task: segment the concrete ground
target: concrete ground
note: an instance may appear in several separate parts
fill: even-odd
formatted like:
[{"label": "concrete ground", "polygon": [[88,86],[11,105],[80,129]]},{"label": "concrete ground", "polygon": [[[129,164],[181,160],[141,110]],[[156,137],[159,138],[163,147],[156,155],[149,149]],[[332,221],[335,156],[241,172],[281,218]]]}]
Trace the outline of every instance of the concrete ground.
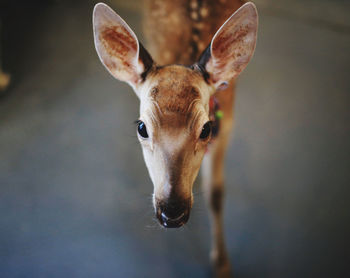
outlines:
[{"label": "concrete ground", "polygon": [[[5,31],[4,62],[14,81],[9,91],[0,100],[0,277],[210,277],[209,258],[209,226],[206,208],[198,181],[192,216],[187,226],[178,230],[164,230],[154,221],[151,200],[152,185],[144,164],[133,122],[138,116],[138,100],[129,87],[113,79],[100,64],[93,46],[91,21],[92,1],[42,1],[34,4],[12,5],[2,14]],[[253,277],[349,277],[348,258],[349,254],[350,116],[350,52],[350,25],[345,16],[346,1],[321,1],[321,13],[309,6],[289,8],[301,1],[283,1],[284,5],[274,6],[273,1],[257,1],[260,14],[259,40],[254,58],[239,79],[236,107],[236,127],[226,161],[225,229],[228,247],[236,278]],[[136,2],[111,3],[141,38],[141,24]],[[321,14],[331,15],[338,10],[339,20]]]}]

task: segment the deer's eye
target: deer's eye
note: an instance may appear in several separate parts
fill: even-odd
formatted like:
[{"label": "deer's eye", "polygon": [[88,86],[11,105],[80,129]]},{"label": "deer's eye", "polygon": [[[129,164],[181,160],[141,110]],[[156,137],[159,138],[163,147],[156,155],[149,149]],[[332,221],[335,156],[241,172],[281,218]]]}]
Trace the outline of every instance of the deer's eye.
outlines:
[{"label": "deer's eye", "polygon": [[144,138],[148,138],[149,137],[147,132],[146,125],[145,126],[144,122],[140,121],[138,123],[138,127],[137,129],[140,136]]},{"label": "deer's eye", "polygon": [[205,124],[204,125],[201,132],[200,137],[200,139],[205,140],[203,139],[207,139],[211,132],[211,123],[210,121]]}]

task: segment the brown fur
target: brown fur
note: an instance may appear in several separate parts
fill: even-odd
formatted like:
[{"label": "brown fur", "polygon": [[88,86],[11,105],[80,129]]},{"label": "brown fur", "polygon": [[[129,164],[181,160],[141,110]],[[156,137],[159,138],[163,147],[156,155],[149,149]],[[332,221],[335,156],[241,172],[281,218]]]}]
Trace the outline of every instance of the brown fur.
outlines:
[{"label": "brown fur", "polygon": [[[252,3],[248,4],[228,20],[212,39],[215,33],[228,18],[234,12],[242,5],[242,0],[145,0],[145,30],[151,55],[149,55],[123,20],[107,6],[103,4],[97,4],[94,10],[94,31],[96,48],[102,62],[117,79],[128,82],[134,89],[140,100],[140,121],[143,127],[147,126],[148,134],[140,133],[139,138],[143,150],[144,158],[154,185],[153,203],[155,207],[156,214],[162,225],[176,227],[183,225],[188,219],[193,200],[192,187],[202,163],[203,186],[211,216],[212,226],[212,249],[211,254],[217,277],[230,277],[230,266],[224,242],[222,212],[224,173],[224,157],[233,121],[234,79],[248,63],[255,49],[257,22],[256,8]],[[220,129],[214,141],[208,145],[210,138],[208,130],[209,110],[209,98],[214,94],[224,115],[220,122]],[[228,85],[225,90],[215,92],[215,88],[222,88]],[[173,218],[162,216],[172,211]],[[212,46],[202,53],[212,40]]]},{"label": "brown fur", "polygon": [[[130,68],[131,66],[127,59],[125,59],[130,48],[135,51],[137,50],[137,45],[135,41],[123,26],[114,26],[112,27],[107,27],[101,32],[100,39],[103,44],[109,55],[117,57],[123,64],[126,68]],[[114,62],[109,62],[108,67],[115,70],[118,68]]]},{"label": "brown fur", "polygon": [[[229,16],[242,5],[243,1],[220,1],[198,0],[193,1],[179,0],[175,1],[169,0],[146,0],[144,29],[148,43],[148,48],[156,62],[162,64],[169,64],[178,63],[188,65],[195,63],[203,51],[209,44],[214,34]],[[222,121],[220,134],[211,148],[211,152],[203,161],[203,184],[211,211],[213,243],[211,256],[217,277],[230,277],[230,265],[225,247],[222,223],[223,177],[223,163],[225,151],[233,121],[234,81],[231,81],[231,85],[224,91],[216,92],[216,97],[221,105],[221,109],[225,115]],[[183,112],[188,110],[188,105],[197,96],[193,92],[193,85],[189,86],[186,84],[196,84],[189,69],[187,72],[164,72],[155,94],[155,99],[160,106],[161,110]],[[229,39],[224,36],[214,45],[220,54],[235,39],[240,39],[240,35]],[[248,31],[239,29],[240,34],[244,35]],[[170,77],[173,85],[168,85]],[[190,78],[189,82],[185,78]],[[167,121],[172,119],[163,119]]]},{"label": "brown fur", "polygon": [[191,85],[195,79],[199,79],[201,78],[200,74],[189,69],[183,67],[177,66],[168,66],[156,70],[157,80],[158,85],[153,88],[152,95],[153,100],[158,103],[162,113],[166,113],[173,112],[183,114],[188,114],[190,106],[193,101],[200,98],[200,96],[197,88],[196,88]]},{"label": "brown fur", "polygon": [[133,38],[127,31],[125,27],[121,26],[113,26],[111,27],[107,27],[102,31],[101,32],[100,39],[104,44],[104,45],[111,56],[117,56],[121,58],[125,57],[131,47],[135,52],[137,49],[137,44],[135,40]]},{"label": "brown fur", "polygon": [[214,34],[230,15],[242,5],[244,1],[236,0],[145,0],[144,29],[144,33],[146,34],[148,50],[157,63],[164,65],[177,63],[179,64],[190,65],[197,61],[200,55],[209,44]]},{"label": "brown fur", "polygon": [[[161,130],[165,129],[170,133],[178,134],[180,128],[184,128],[184,132],[190,133],[189,131],[195,127],[197,128],[196,115],[196,104],[201,101],[201,95],[199,86],[205,83],[202,74],[199,72],[183,66],[175,65],[171,65],[169,66],[153,68],[146,79],[149,80],[154,84],[150,91],[150,98],[156,107],[154,110],[157,120],[157,124]],[[191,140],[196,141],[198,133],[193,133],[194,138]]]},{"label": "brown fur", "polygon": [[[145,0],[144,25],[144,30],[148,44],[147,48],[154,59],[159,64],[164,65],[177,63],[179,64],[190,65],[196,62],[203,51],[209,44],[214,34],[230,15],[240,7],[245,2],[240,0],[215,1],[205,0],[179,0],[175,1],[169,0]],[[230,89],[215,94],[221,104],[224,115],[232,115],[234,96],[234,81],[231,81],[232,85]],[[197,49],[196,55],[193,55],[193,49]],[[181,97],[175,102],[182,102]],[[192,16],[195,12],[199,17]]]}]

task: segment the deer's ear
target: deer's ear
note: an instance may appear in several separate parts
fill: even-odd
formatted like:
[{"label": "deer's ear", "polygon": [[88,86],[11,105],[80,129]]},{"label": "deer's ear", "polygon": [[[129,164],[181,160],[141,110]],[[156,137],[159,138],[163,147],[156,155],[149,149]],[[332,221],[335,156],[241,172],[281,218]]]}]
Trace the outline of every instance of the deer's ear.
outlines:
[{"label": "deer's ear", "polygon": [[115,78],[128,83],[133,87],[143,79],[143,74],[149,70],[152,66],[153,62],[152,58],[139,42],[135,34],[122,18],[117,14],[108,6],[102,3],[97,3],[93,12],[93,19],[94,39],[96,50],[101,61],[107,69]]},{"label": "deer's ear", "polygon": [[249,62],[254,52],[256,43],[258,22],[258,17],[256,8],[254,4],[249,2],[242,6],[221,26],[212,39],[211,43],[201,56],[198,63],[209,75],[209,79],[214,85],[217,88],[225,84],[240,74]]}]

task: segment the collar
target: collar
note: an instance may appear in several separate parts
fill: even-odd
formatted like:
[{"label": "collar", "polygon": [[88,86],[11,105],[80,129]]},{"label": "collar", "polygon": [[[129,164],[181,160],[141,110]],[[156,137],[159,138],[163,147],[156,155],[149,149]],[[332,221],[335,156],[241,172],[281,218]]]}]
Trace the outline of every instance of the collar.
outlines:
[{"label": "collar", "polygon": [[212,123],[212,139],[214,139],[218,135],[220,127],[220,121],[223,117],[224,116],[222,110],[220,110],[220,106],[217,98],[214,95],[210,97],[209,104],[209,119]]}]

